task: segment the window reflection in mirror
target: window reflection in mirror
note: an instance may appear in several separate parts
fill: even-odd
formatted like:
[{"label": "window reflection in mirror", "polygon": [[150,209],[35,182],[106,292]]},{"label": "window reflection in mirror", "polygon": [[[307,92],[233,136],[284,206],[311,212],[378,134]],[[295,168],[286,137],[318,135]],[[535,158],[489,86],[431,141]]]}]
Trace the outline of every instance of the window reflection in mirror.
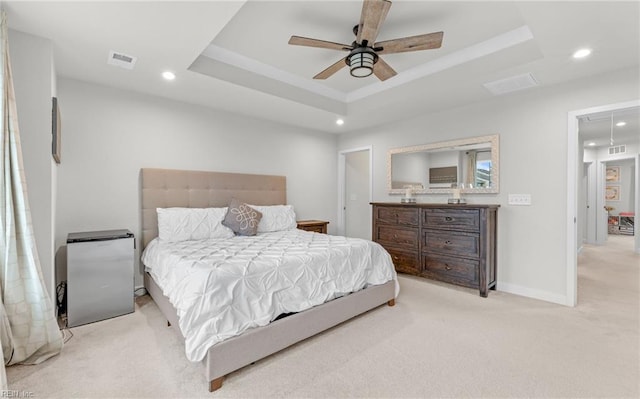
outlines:
[{"label": "window reflection in mirror", "polygon": [[477,151],[476,158],[474,176],[475,177],[472,182],[476,188],[482,188],[491,187],[491,151],[485,151]]},{"label": "window reflection in mirror", "polygon": [[463,184],[464,192],[473,193],[497,193],[499,172],[498,165],[498,135],[493,135],[460,140],[393,149],[389,151],[388,160],[388,186],[390,194],[397,194],[404,193],[407,188],[411,188],[414,193],[450,193],[451,187]]}]

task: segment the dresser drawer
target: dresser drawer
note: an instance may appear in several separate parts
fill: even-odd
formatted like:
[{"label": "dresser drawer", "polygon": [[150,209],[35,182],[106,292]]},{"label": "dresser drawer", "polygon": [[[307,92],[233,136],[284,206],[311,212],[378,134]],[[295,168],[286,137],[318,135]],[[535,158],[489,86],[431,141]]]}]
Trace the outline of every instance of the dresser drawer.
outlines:
[{"label": "dresser drawer", "polygon": [[417,228],[413,228],[385,225],[378,225],[376,229],[374,241],[378,242],[384,246],[404,248],[412,250],[417,250],[419,245],[419,234]]},{"label": "dresser drawer", "polygon": [[452,257],[443,257],[430,254],[423,255],[421,275],[426,277],[457,284],[473,288],[477,288],[479,283],[479,265],[478,261],[463,259]]},{"label": "dresser drawer", "polygon": [[374,217],[378,223],[392,224],[416,227],[419,225],[419,208],[395,207],[374,207],[375,212]]},{"label": "dresser drawer", "polygon": [[428,252],[435,252],[466,257],[478,258],[480,254],[480,250],[479,235],[475,233],[453,232],[437,230],[425,230],[423,233],[422,250]]},{"label": "dresser drawer", "polygon": [[387,249],[387,252],[390,254],[395,267],[396,271],[401,272],[413,274],[418,274],[420,269],[420,265],[419,258],[417,252],[409,252],[393,249]]},{"label": "dresser drawer", "polygon": [[479,211],[475,209],[458,209],[437,208],[433,209],[422,209],[423,226],[428,227],[432,227],[441,229],[462,230],[478,232],[480,223]]}]

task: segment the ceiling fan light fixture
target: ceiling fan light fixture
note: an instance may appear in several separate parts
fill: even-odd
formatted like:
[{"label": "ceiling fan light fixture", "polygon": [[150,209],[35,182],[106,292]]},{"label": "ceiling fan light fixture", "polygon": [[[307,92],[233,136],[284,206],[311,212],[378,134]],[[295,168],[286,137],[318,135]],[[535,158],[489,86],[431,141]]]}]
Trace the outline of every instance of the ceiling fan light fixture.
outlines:
[{"label": "ceiling fan light fixture", "polygon": [[373,68],[378,56],[374,51],[367,47],[358,47],[352,51],[346,59],[346,63],[350,68],[350,73],[353,77],[362,78],[370,76],[373,72]]},{"label": "ceiling fan light fixture", "polygon": [[353,32],[356,38],[351,45],[292,35],[288,43],[292,45],[296,45],[344,51],[350,51],[347,55],[317,74],[312,78],[322,80],[327,79],[346,66],[350,66],[350,75],[357,78],[363,78],[374,74],[381,82],[398,75],[396,71],[381,58],[378,58],[378,53],[385,54],[401,53],[422,50],[436,49],[441,47],[443,35],[442,31],[419,35],[405,37],[379,42],[375,41],[392,4],[390,0],[364,0],[359,23],[353,27]]}]

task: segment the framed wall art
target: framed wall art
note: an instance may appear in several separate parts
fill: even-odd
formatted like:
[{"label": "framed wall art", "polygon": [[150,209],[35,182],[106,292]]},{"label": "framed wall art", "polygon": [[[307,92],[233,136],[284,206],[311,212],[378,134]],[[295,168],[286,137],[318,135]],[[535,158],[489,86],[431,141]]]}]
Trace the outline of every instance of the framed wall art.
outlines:
[{"label": "framed wall art", "polygon": [[606,182],[620,182],[620,167],[618,166],[610,166],[606,167]]},{"label": "framed wall art", "polygon": [[605,189],[605,200],[608,201],[620,201],[620,186],[618,185],[607,185]]}]

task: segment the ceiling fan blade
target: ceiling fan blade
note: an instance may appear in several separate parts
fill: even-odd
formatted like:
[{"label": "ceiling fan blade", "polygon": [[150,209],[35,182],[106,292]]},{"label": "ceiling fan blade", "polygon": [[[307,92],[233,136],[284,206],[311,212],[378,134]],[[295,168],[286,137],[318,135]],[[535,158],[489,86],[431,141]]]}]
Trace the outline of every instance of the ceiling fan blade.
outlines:
[{"label": "ceiling fan blade", "polygon": [[369,46],[374,42],[391,6],[391,1],[385,0],[364,0],[362,9],[360,22],[358,26],[358,31],[356,41],[357,43],[361,44],[366,40]]},{"label": "ceiling fan blade", "polygon": [[374,65],[373,72],[382,82],[396,75],[398,73],[394,69],[385,62],[382,58],[378,58],[377,62]]},{"label": "ceiling fan blade", "polygon": [[323,80],[328,78],[347,65],[345,61],[345,58],[343,58],[338,61],[313,77],[313,79],[319,79]]},{"label": "ceiling fan blade", "polygon": [[294,45],[313,47],[329,49],[342,50],[350,51],[351,47],[350,45],[332,42],[321,40],[303,37],[297,36],[292,36],[287,44]]},{"label": "ceiling fan blade", "polygon": [[379,54],[387,54],[423,50],[439,48],[442,46],[443,32],[434,32],[434,33],[419,35],[408,37],[385,41],[375,43],[374,48],[382,47],[382,50],[376,51]]}]

